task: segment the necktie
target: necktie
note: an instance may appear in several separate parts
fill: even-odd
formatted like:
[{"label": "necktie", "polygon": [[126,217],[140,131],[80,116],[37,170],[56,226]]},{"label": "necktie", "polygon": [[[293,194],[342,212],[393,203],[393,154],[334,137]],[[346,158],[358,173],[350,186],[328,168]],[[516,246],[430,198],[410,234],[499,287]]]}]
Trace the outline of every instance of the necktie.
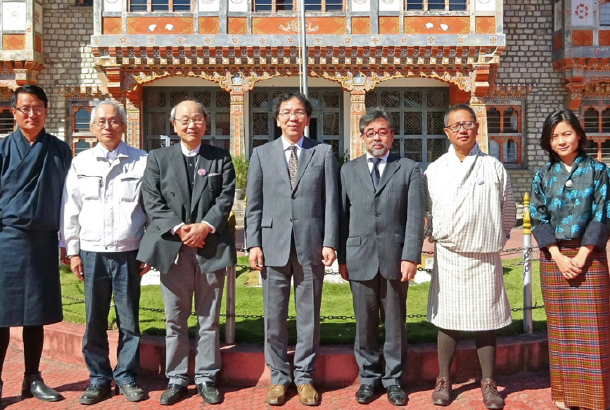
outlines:
[{"label": "necktie", "polygon": [[382,158],[369,158],[369,162],[373,163],[373,168],[371,172],[371,176],[375,190],[377,190],[380,180],[379,163],[380,165],[381,159]]},{"label": "necktie", "polygon": [[289,172],[291,188],[294,189],[297,174],[298,166],[298,159],[296,153],[297,146],[293,145],[292,145],[288,148],[290,148],[291,152],[288,165],[289,165]]}]

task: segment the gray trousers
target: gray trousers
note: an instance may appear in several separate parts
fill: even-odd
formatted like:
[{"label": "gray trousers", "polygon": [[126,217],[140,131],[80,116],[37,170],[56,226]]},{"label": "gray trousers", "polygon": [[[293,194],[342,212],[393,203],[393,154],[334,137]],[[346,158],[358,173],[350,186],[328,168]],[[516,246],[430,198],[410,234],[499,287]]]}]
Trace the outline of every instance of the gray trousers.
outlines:
[{"label": "gray trousers", "polygon": [[264,348],[266,364],[271,372],[271,384],[289,385],[292,381],[292,374],[287,355],[288,338],[287,327],[288,308],[290,296],[291,278],[294,282],[294,286],[296,313],[297,340],[294,357],[294,382],[298,385],[311,383],[320,339],[320,312],[321,298],[324,274],[324,265],[307,265],[303,266],[299,264],[293,242],[289,259],[287,266],[280,267],[266,267],[261,273],[263,281],[265,341]]},{"label": "gray trousers", "polygon": [[167,274],[161,274],[161,288],[165,306],[166,322],[166,375],[169,379],[169,383],[185,386],[189,385],[188,370],[189,342],[188,333],[188,319],[192,311],[194,294],[194,309],[197,316],[198,325],[197,338],[197,351],[195,361],[195,383],[214,382],[221,367],[219,332],[219,317],[226,270],[222,269],[211,273],[201,273],[199,259],[195,248],[183,246],[178,255],[178,261],[171,266]]},{"label": "gray trousers", "polygon": [[[361,384],[367,384],[376,385],[381,381],[384,387],[391,385],[399,385],[407,360],[406,307],[406,301],[408,289],[408,282],[402,282],[398,280],[388,280],[377,274],[372,280],[362,281],[349,280],[353,296],[353,302],[356,319],[356,335],[354,347],[355,357],[359,367],[359,376]],[[379,340],[380,311],[384,313],[385,341],[383,347],[383,353],[385,361],[385,371],[382,370],[380,357]]]}]

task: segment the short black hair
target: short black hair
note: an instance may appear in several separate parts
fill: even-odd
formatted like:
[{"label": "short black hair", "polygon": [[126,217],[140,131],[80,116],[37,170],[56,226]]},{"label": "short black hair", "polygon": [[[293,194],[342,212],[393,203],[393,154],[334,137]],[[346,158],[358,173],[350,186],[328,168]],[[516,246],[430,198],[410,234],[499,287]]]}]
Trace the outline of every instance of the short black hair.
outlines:
[{"label": "short black hair", "polygon": [[293,99],[291,98],[296,98],[304,105],[306,112],[308,118],[310,118],[313,112],[313,108],[311,103],[306,96],[302,93],[286,92],[279,95],[273,107],[273,114],[275,119],[278,119],[280,107],[283,102]]},{"label": "short black hair", "polygon": [[449,108],[449,110],[445,113],[444,120],[444,128],[448,127],[448,123],[450,114],[454,112],[464,110],[469,112],[473,118],[476,124],[477,120],[476,114],[472,108],[469,105],[465,104],[457,104]]},{"label": "short black hair", "polygon": [[545,120],[543,125],[541,137],[539,141],[540,145],[548,154],[550,162],[558,162],[560,159],[556,152],[553,151],[551,147],[551,139],[554,130],[557,125],[562,122],[568,123],[574,130],[579,137],[578,150],[579,154],[584,154],[587,139],[586,134],[577,117],[570,109],[560,109],[551,113]]},{"label": "short black hair", "polygon": [[384,119],[388,124],[390,130],[394,130],[394,125],[392,117],[390,113],[383,107],[374,107],[367,109],[366,113],[360,118],[359,125],[359,130],[362,135],[366,126],[372,122],[378,119]]},{"label": "short black hair", "polygon": [[32,94],[42,101],[43,101],[45,108],[48,108],[48,100],[47,96],[45,92],[41,87],[34,85],[27,84],[16,89],[13,94],[10,103],[11,108],[16,108],[17,100],[19,94]]}]

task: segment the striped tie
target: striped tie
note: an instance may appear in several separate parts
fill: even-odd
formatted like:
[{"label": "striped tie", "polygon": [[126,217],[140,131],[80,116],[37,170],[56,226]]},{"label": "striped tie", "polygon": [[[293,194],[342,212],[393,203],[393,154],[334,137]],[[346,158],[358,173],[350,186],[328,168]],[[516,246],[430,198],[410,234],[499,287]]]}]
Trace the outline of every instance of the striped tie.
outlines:
[{"label": "striped tie", "polygon": [[298,167],[298,159],[296,153],[297,146],[296,145],[292,145],[288,148],[290,148],[291,152],[289,160],[289,172],[291,188],[294,189],[295,185]]},{"label": "striped tie", "polygon": [[373,163],[373,168],[371,172],[371,176],[374,186],[375,190],[377,190],[380,180],[379,163],[381,162],[381,158],[369,158],[369,162]]}]

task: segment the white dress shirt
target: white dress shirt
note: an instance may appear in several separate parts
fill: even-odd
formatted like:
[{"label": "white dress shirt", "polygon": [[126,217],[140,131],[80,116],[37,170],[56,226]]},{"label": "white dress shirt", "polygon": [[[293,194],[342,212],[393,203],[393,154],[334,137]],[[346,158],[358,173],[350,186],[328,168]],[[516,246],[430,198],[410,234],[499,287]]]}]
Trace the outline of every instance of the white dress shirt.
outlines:
[{"label": "white dress shirt", "polygon": [[294,145],[295,146],[297,147],[296,152],[297,159],[300,159],[301,153],[303,148],[302,147],[304,139],[304,137],[300,137],[302,138],[295,144],[289,141],[282,135],[281,138],[284,151],[287,169],[289,169],[289,159],[290,161],[291,152],[290,147]]},{"label": "white dress shirt", "polygon": [[379,170],[380,178],[383,174],[383,172],[387,163],[387,161],[390,151],[388,150],[384,155],[380,157],[376,157],[372,156],[368,151],[366,154],[367,160],[367,164],[369,169],[369,173],[371,173],[373,169],[373,162],[369,161],[370,159],[374,158],[378,158],[382,159],[378,166]]},{"label": "white dress shirt", "polygon": [[143,235],[146,218],[142,202],[141,189],[141,182],[146,164],[146,152],[128,146],[123,142],[111,153],[99,143],[93,148],[83,152],[74,158],[66,178],[63,195],[60,228],[61,244],[66,247],[67,255],[77,255],[80,250],[95,252],[124,252],[138,249],[140,241]]}]

